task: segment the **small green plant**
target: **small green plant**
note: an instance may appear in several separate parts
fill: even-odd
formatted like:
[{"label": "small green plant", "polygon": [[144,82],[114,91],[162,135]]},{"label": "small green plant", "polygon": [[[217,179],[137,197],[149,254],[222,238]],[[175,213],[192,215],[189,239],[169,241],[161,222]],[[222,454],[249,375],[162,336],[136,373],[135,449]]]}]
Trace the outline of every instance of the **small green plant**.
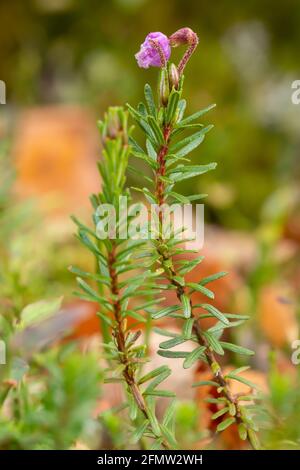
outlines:
[{"label": "small green plant", "polygon": [[[220,432],[237,423],[240,439],[249,441],[253,448],[260,448],[250,406],[244,404],[254,396],[241,397],[233,395],[229,386],[230,379],[254,386],[239,374],[249,367],[240,367],[225,375],[218,359],[226,351],[247,356],[255,354],[249,349],[221,340],[224,330],[241,325],[249,317],[221,312],[211,303],[215,294],[206,286],[227,274],[220,272],[194,282],[187,281],[185,276],[203,260],[202,256],[190,260],[190,250],[183,248],[183,241],[174,230],[167,238],[164,227],[164,210],[168,202],[189,203],[204,198],[203,194],[187,197],[173,190],[178,181],[201,175],[215,168],[217,163],[191,164],[188,155],[202,143],[207,133],[213,126],[204,126],[197,120],[215,106],[212,105],[189,116],[185,116],[186,102],[183,96],[184,70],[198,43],[198,36],[190,28],[183,28],[167,38],[163,33],[150,33],[136,56],[139,66],[147,68],[152,65],[160,69],[159,88],[157,101],[149,84],[145,84],[145,103],[140,103],[136,109],[128,105],[129,112],[144,134],[145,142],[141,146],[132,136],[133,129],[127,127],[127,113],[121,108],[110,108],[99,126],[103,146],[102,159],[98,164],[102,182],[102,191],[91,198],[94,210],[94,228],[90,229],[74,218],[78,228],[78,239],[96,256],[96,274],[86,273],[72,266],[82,293],[77,294],[86,299],[98,302],[104,340],[103,346],[108,364],[105,382],[122,382],[124,389],[124,408],[128,409],[132,443],[139,442],[143,448],[151,440],[151,448],[176,448],[174,426],[174,401],[170,405],[161,421],[156,413],[155,397],[172,397],[172,392],[156,388],[170,375],[170,369],[164,365],[143,376],[143,364],[148,359],[146,346],[137,342],[142,333],[132,327],[132,319],[147,324],[149,333],[149,318],[155,320],[168,317],[182,322],[182,334],[160,329],[155,330],[168,339],[160,344],[159,355],[166,358],[184,359],[183,368],[189,368],[198,361],[207,363],[211,371],[211,380],[194,384],[195,387],[209,385],[216,388],[217,396],[207,398],[207,402],[216,403],[219,409],[212,419],[221,419],[216,430]],[[125,176],[130,155],[146,162],[152,173],[152,178],[131,166],[140,179],[145,179],[149,187],[136,188],[156,210],[149,209],[149,214],[157,220],[145,237],[142,229],[137,240],[120,236],[124,225],[134,220],[138,210],[126,213],[122,204],[122,198],[130,199]],[[177,67],[169,61],[172,46],[186,45],[187,49]],[[163,298],[159,298],[160,292],[169,290],[176,292],[177,302],[166,307],[162,305]],[[192,352],[173,351],[175,346],[191,341],[195,346]],[[202,330],[200,318],[215,318],[216,324],[207,330]],[[208,302],[196,304],[191,300],[194,292],[199,292],[208,298]],[[98,288],[92,288],[83,278],[93,279]],[[108,215],[104,218],[103,208],[108,209]],[[107,237],[103,236],[107,226]],[[178,232],[185,232],[182,226]]]},{"label": "small green plant", "polygon": [[[144,323],[145,319],[140,313],[148,306],[158,303],[160,299],[141,302],[142,297],[154,295],[159,289],[154,282],[157,274],[145,269],[137,275],[136,263],[133,259],[137,249],[146,243],[142,240],[128,240],[120,237],[123,225],[135,217],[129,213],[124,219],[121,205],[122,197],[129,198],[129,191],[125,187],[125,174],[131,149],[128,142],[131,132],[127,127],[128,113],[121,108],[109,108],[103,121],[99,122],[99,128],[103,145],[102,158],[98,165],[102,181],[102,192],[91,197],[95,212],[93,218],[95,226],[94,230],[85,226],[74,217],[74,220],[78,226],[78,238],[96,256],[97,274],[91,274],[74,267],[69,268],[78,276],[77,280],[82,292],[78,295],[82,298],[98,302],[100,307],[98,314],[100,318],[105,341],[103,346],[109,367],[106,371],[105,382],[123,383],[126,400],[125,405],[128,409],[132,428],[131,439],[132,443],[138,442],[145,436],[153,440],[152,448],[161,447],[168,448],[175,445],[175,439],[167,423],[172,422],[170,415],[172,408],[168,409],[163,423],[159,425],[155,412],[155,397],[160,396],[172,396],[171,392],[158,390],[157,386],[171,373],[166,365],[141,376],[141,370],[145,360],[146,346],[137,342],[141,334],[141,330],[133,330],[129,323],[131,320]],[[113,208],[119,221],[112,224],[112,232],[110,238],[100,237],[99,232],[104,224],[99,213],[99,207]],[[99,289],[95,291],[83,278],[94,279]],[[140,299],[138,306],[128,303],[136,298]]]},{"label": "small green plant", "polygon": [[[217,357],[224,355],[224,350],[247,356],[255,354],[250,350],[221,340],[224,329],[233,328],[243,323],[248,317],[232,314],[224,314],[209,302],[214,299],[214,293],[206,286],[227,274],[220,272],[194,282],[188,282],[184,276],[204,260],[201,255],[191,261],[189,255],[189,250],[182,248],[182,240],[178,241],[175,230],[167,240],[164,234],[163,220],[164,206],[167,202],[190,203],[205,196],[201,194],[188,197],[174,191],[174,187],[177,182],[201,175],[216,168],[216,163],[190,165],[188,155],[202,143],[206,135],[214,126],[204,126],[197,120],[216,105],[212,105],[193,114],[185,117],[186,102],[183,97],[184,69],[198,43],[197,35],[188,28],[183,28],[172,35],[168,42],[173,46],[186,45],[187,49],[178,67],[168,62],[164,47],[164,38],[148,38],[148,58],[152,47],[159,52],[160,62],[159,97],[156,104],[150,85],[145,85],[145,103],[140,103],[137,109],[128,106],[131,114],[145,135],[145,151],[134,139],[130,140],[134,157],[143,159],[150,167],[153,175],[152,190],[142,189],[146,198],[158,206],[159,214],[159,222],[149,255],[154,268],[161,268],[171,290],[175,290],[179,304],[158,310],[148,309],[153,319],[165,317],[175,318],[182,321],[182,334],[175,335],[171,332],[160,330],[161,335],[172,338],[161,343],[158,355],[169,358],[184,358],[183,367],[188,369],[197,361],[204,361],[210,367],[213,379],[209,384],[217,389],[218,398],[207,398],[222,407],[214,418],[225,417],[216,430],[221,431],[234,423],[238,424],[240,438],[249,440],[254,448],[260,447],[255,433],[256,427],[246,406],[241,404],[243,397],[236,397],[231,393],[227,379],[246,381],[239,374],[248,367],[238,368],[227,375],[223,373]],[[197,345],[191,353],[172,351],[174,347],[187,341],[192,341]],[[218,321],[214,326],[205,331],[201,328],[199,319],[213,317]],[[195,304],[191,297],[196,290],[208,298],[208,303]],[[193,386],[207,385],[206,381]],[[143,44],[141,55],[146,52]],[[180,260],[176,259],[176,255],[181,255]],[[186,260],[181,258],[185,254]]]}]

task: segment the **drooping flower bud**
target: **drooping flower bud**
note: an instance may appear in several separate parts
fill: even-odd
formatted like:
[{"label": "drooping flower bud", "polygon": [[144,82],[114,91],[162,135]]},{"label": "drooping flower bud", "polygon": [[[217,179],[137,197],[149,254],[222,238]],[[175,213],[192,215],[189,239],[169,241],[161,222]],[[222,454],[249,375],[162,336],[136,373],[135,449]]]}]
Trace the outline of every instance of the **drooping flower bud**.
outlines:
[{"label": "drooping flower bud", "polygon": [[190,45],[194,42],[196,37],[196,39],[198,43],[198,38],[196,34],[191,28],[186,27],[178,30],[169,37],[169,40],[172,47],[177,47],[181,45]]},{"label": "drooping flower bud", "polygon": [[177,47],[181,45],[187,45],[188,47],[178,66],[179,77],[181,75],[188,61],[199,43],[199,39],[197,35],[191,28],[186,27],[180,29],[171,35],[169,38],[170,43],[172,47]]},{"label": "drooping flower bud", "polygon": [[169,82],[170,90],[172,90],[173,86],[176,90],[178,88],[179,80],[179,75],[178,70],[175,64],[173,62],[169,67]]},{"label": "drooping flower bud", "polygon": [[139,67],[144,68],[149,68],[149,66],[160,67],[164,67],[169,59],[171,53],[171,49],[168,37],[160,32],[153,32],[148,34],[144,42],[141,46],[140,50],[135,56],[138,63]]},{"label": "drooping flower bud", "polygon": [[161,72],[159,84],[159,93],[160,101],[161,105],[165,107],[168,103],[169,93],[169,82],[167,70],[165,68],[161,70]]}]

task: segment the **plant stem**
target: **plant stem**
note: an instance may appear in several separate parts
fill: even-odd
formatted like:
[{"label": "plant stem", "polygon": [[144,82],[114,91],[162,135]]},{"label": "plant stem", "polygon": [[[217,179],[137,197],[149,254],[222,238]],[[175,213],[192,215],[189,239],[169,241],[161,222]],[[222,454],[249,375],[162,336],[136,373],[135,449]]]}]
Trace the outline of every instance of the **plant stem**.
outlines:
[{"label": "plant stem", "polygon": [[[120,354],[120,362],[124,365],[123,376],[134,400],[137,406],[144,416],[149,422],[149,424],[152,428],[152,432],[156,438],[160,438],[162,436],[157,436],[151,425],[151,421],[147,405],[137,382],[135,374],[134,366],[128,354],[126,346],[126,320],[122,317],[121,306],[121,299],[119,289],[118,275],[114,266],[117,258],[116,253],[117,248],[116,244],[112,242],[112,248],[108,256],[108,268],[111,281],[111,291],[113,295],[113,307],[114,315],[117,325],[113,332],[117,345],[118,350]],[[168,449],[170,448],[165,439],[164,439],[161,444],[164,449]]]},{"label": "plant stem", "polygon": [[[194,320],[193,331],[197,339],[200,346],[206,346],[204,353],[208,364],[215,380],[221,387],[220,395],[226,398],[227,401],[234,405],[236,412],[235,418],[238,425],[242,423],[246,425],[243,418],[238,400],[231,392],[225,378],[221,368],[203,333],[198,319],[193,312],[193,302],[186,288],[179,283],[176,278],[177,274],[173,265],[172,257],[166,250],[163,236],[162,223],[163,211],[159,210],[159,216],[160,232],[158,241],[163,245],[163,249],[158,248],[167,280],[176,288],[176,294],[180,303],[182,295],[188,296],[191,308],[191,315]],[[165,182],[159,178],[164,175],[166,166],[166,157],[168,153],[172,128],[171,124],[162,128],[165,141],[158,151],[157,158],[158,167],[156,173],[156,196],[159,208],[165,203]],[[166,261],[168,261],[168,268],[166,268]],[[250,441],[248,442],[252,445]]]}]

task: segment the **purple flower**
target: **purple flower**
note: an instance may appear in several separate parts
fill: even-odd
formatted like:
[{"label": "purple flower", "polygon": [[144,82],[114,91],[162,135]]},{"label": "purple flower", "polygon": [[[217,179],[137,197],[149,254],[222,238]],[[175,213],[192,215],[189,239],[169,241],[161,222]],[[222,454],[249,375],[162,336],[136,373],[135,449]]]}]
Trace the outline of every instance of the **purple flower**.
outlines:
[{"label": "purple flower", "polygon": [[139,67],[146,68],[150,66],[159,67],[163,67],[168,59],[170,58],[171,50],[168,37],[160,32],[153,32],[148,34],[144,42],[141,46],[140,50],[135,56],[138,63]]}]

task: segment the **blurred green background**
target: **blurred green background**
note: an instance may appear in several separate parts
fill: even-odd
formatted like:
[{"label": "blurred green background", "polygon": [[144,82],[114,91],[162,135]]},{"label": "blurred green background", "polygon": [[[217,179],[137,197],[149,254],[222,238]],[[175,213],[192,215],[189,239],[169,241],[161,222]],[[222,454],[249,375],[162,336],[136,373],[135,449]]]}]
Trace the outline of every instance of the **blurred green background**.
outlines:
[{"label": "blurred green background", "polygon": [[229,0],[222,2],[178,0],[116,0],[106,1],[92,0],[83,2],[74,0],[14,0],[0,3],[0,77],[7,84],[7,105],[0,108],[1,114],[38,104],[76,103],[89,106],[99,118],[108,104],[136,103],[142,95],[144,81],[155,82],[157,70],[139,70],[133,56],[149,31],[162,31],[168,35],[180,27],[188,25],[200,35],[200,45],[187,70],[185,91],[190,112],[215,102],[218,107],[206,118],[215,124],[215,130],[209,135],[199,154],[202,161],[218,161],[218,169],[194,185],[195,192],[209,192],[207,218],[229,228],[250,229],[256,226],[261,216],[261,208],[265,200],[278,188],[296,184],[300,174],[299,155],[300,107],[291,103],[291,83],[300,76],[299,54],[300,34],[300,9],[298,0],[272,1],[251,0],[246,2]]}]

